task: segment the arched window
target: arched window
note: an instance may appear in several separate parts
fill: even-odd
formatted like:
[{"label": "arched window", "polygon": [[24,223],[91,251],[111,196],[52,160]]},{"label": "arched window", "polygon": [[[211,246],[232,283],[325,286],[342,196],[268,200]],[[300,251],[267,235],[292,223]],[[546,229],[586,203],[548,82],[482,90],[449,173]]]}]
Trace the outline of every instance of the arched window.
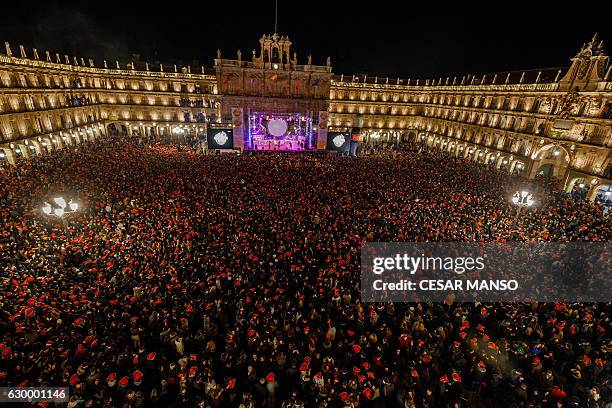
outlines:
[{"label": "arched window", "polygon": [[279,52],[277,47],[274,47],[272,50],[272,62],[277,63],[279,62]]}]

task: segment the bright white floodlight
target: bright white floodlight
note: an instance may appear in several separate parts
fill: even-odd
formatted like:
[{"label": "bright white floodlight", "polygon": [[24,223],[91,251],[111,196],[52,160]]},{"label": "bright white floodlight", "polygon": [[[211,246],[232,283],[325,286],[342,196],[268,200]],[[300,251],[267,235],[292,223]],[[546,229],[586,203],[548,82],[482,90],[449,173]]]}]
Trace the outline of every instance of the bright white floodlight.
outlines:
[{"label": "bright white floodlight", "polygon": [[52,198],[52,203],[44,202],[42,209],[43,213],[47,215],[60,217],[61,218],[65,216],[69,215],[75,212],[79,209],[79,204],[71,199],[67,204],[66,200],[61,196]]},{"label": "bright white floodlight", "polygon": [[520,207],[528,207],[532,206],[534,202],[532,193],[531,193],[527,191],[520,191],[515,192],[512,198],[512,203]]},{"label": "bright white floodlight", "polygon": [[63,209],[66,208],[66,202],[63,197],[56,197],[55,199],[54,197],[54,202],[61,208]]},{"label": "bright white floodlight", "polygon": [[51,205],[47,202],[43,203],[45,204],[42,208],[42,210],[45,214],[50,215],[52,211],[52,209]]}]

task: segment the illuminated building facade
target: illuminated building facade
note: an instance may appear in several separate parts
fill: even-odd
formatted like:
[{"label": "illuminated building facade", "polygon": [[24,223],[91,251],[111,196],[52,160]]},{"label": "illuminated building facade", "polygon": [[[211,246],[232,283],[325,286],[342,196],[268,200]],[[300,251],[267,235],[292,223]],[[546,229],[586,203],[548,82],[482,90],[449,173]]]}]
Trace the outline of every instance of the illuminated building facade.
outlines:
[{"label": "illuminated building facade", "polygon": [[[589,199],[611,187],[612,169],[610,157],[612,142],[612,65],[596,35],[572,58],[571,67],[428,79],[382,78],[374,76],[334,75],[329,57],[322,66],[313,64],[310,56],[300,64],[288,38],[274,34],[260,38],[260,47],[247,61],[238,50],[235,59],[223,59],[219,50],[213,67],[182,67],[136,62],[95,64],[92,60],[26,50],[22,46],[14,50],[7,43],[0,60],[0,160],[14,162],[20,157],[35,156],[101,136],[136,137],[165,136],[179,139],[186,136],[201,137],[212,124],[226,124],[234,129],[234,148],[296,150],[325,149],[327,129],[349,129],[362,119],[364,143],[399,143],[408,140],[445,150],[454,155],[532,177],[541,174],[559,177],[568,191],[578,185],[587,188]],[[281,135],[294,135],[289,144],[276,143]]]}]

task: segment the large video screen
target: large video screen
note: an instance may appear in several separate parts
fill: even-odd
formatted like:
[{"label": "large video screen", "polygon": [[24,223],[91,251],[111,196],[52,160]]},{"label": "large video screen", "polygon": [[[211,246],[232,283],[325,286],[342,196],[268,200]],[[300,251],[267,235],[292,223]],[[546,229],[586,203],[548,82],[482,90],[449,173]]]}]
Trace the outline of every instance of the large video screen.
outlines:
[{"label": "large video screen", "polygon": [[333,132],[328,132],[327,143],[327,150],[339,152],[345,152],[349,150],[350,142],[350,132]]},{"label": "large video screen", "polygon": [[233,149],[233,130],[230,128],[209,128],[207,132],[207,141],[209,149]]}]

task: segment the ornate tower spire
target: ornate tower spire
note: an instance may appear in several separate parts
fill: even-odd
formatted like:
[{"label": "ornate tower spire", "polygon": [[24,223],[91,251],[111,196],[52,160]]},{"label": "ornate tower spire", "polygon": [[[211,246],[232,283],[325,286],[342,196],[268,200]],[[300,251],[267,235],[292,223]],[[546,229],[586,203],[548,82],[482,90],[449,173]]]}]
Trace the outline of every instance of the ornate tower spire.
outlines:
[{"label": "ornate tower spire", "polygon": [[561,89],[568,90],[573,90],[577,88],[580,90],[588,90],[596,88],[598,82],[604,81],[605,75],[605,69],[609,57],[604,53],[603,42],[599,40],[596,32],[591,41],[583,46],[576,56],[571,59],[572,63],[571,66],[560,81]]}]

